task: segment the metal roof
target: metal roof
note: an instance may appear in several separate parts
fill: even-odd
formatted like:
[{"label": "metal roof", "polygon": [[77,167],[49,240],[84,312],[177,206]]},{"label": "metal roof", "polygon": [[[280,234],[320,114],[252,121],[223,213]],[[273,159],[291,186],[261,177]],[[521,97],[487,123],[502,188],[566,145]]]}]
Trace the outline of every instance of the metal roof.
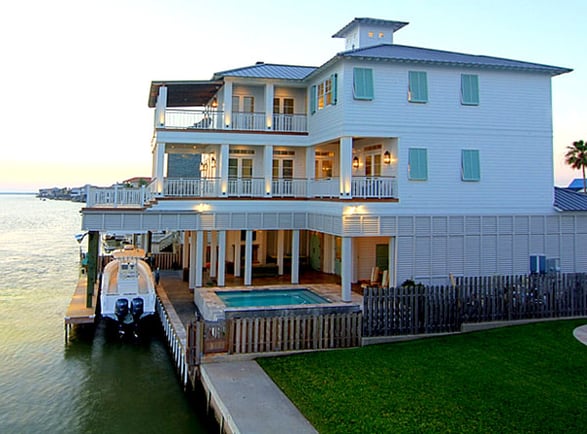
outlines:
[{"label": "metal roof", "polygon": [[571,69],[534,63],[481,55],[475,55],[446,51],[399,45],[395,44],[382,44],[380,45],[357,49],[338,53],[336,57],[347,58],[384,60],[393,62],[408,63],[434,64],[456,66],[497,69],[518,70],[523,71],[547,73],[553,76],[573,71]]},{"label": "metal roof", "polygon": [[564,188],[555,187],[554,202],[554,207],[559,211],[587,211],[587,195],[580,193]]},{"label": "metal roof", "polygon": [[380,19],[366,18],[356,18],[346,25],[332,36],[334,38],[344,38],[353,28],[359,24],[368,24],[387,27],[391,28],[394,32],[400,29],[409,24],[408,22],[393,21]]},{"label": "metal roof", "polygon": [[213,79],[216,80],[226,77],[262,78],[291,80],[302,80],[316,69],[316,67],[289,65],[269,64],[258,62],[255,65],[214,73]]},{"label": "metal roof", "polygon": [[584,182],[583,178],[575,178],[568,186],[567,188],[575,191],[579,190],[583,190],[584,186]]}]

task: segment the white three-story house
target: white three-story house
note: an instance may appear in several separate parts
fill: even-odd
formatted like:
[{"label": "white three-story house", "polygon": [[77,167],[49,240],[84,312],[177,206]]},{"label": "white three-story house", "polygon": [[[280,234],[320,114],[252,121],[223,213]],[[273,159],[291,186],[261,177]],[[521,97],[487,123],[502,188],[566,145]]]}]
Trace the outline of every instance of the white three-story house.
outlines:
[{"label": "white three-story house", "polygon": [[189,270],[190,288],[204,285],[203,268],[223,287],[227,275],[242,276],[245,285],[254,284],[256,268],[291,275],[291,282],[296,284],[306,268],[340,275],[343,300],[350,300],[352,282],[369,279],[374,266],[388,270],[390,285],[400,285],[406,278],[425,283],[446,283],[450,275],[461,276],[530,273],[532,257],[546,258],[549,265],[564,272],[587,271],[587,256],[580,254],[580,245],[587,245],[587,217],[581,212],[554,209],[551,78],[570,69],[493,57],[464,54],[393,44],[393,34],[408,23],[357,17],[333,36],[346,39],[346,48],[319,67],[259,63],[214,74],[210,81],[153,81],[148,101],[154,112],[152,184],[143,189],[92,190],[83,213],[84,230],[116,232],[178,231],[184,243],[183,266]]}]

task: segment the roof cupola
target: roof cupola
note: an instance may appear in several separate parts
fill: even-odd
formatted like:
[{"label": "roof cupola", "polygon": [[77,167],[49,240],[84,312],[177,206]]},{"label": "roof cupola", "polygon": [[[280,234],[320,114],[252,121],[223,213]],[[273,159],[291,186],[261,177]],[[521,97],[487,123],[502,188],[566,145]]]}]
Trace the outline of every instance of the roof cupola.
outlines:
[{"label": "roof cupola", "polygon": [[334,38],[345,38],[345,50],[353,50],[383,44],[393,44],[393,33],[398,30],[409,24],[408,22],[403,22],[386,20],[369,18],[356,18],[341,29],[332,36]]}]

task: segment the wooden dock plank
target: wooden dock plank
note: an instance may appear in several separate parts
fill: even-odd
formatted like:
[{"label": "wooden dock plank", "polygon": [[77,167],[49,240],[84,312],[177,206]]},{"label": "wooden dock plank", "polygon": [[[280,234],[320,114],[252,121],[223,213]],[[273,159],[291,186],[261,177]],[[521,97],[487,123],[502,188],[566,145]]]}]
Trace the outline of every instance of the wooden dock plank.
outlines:
[{"label": "wooden dock plank", "polygon": [[92,307],[86,307],[86,295],[87,277],[84,273],[80,277],[70,303],[68,307],[64,318],[65,324],[89,324],[95,322],[98,287],[94,288],[94,293],[92,297]]}]

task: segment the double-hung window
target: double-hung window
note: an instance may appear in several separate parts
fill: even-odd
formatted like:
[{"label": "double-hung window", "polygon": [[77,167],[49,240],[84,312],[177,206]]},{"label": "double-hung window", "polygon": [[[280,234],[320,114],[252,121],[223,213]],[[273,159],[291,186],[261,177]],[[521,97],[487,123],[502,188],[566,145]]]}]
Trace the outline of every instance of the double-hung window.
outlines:
[{"label": "double-hung window", "polygon": [[411,180],[424,181],[428,179],[427,148],[409,148],[408,163],[408,178]]},{"label": "double-hung window", "polygon": [[478,75],[468,74],[461,74],[461,103],[464,105],[479,105],[479,82]]},{"label": "double-hung window", "polygon": [[312,85],[310,92],[310,110],[313,115],[317,110],[321,110],[330,105],[336,105],[337,101],[337,74],[332,74],[325,80],[316,85]]},{"label": "double-hung window", "polygon": [[408,71],[408,98],[409,102],[420,103],[426,103],[428,99],[427,73],[423,71]]},{"label": "double-hung window", "polygon": [[479,150],[463,149],[461,155],[461,176],[463,181],[480,181],[480,165]]},{"label": "double-hung window", "polygon": [[373,70],[369,68],[353,68],[353,95],[354,99],[359,100],[372,100],[374,96],[373,75]]}]

